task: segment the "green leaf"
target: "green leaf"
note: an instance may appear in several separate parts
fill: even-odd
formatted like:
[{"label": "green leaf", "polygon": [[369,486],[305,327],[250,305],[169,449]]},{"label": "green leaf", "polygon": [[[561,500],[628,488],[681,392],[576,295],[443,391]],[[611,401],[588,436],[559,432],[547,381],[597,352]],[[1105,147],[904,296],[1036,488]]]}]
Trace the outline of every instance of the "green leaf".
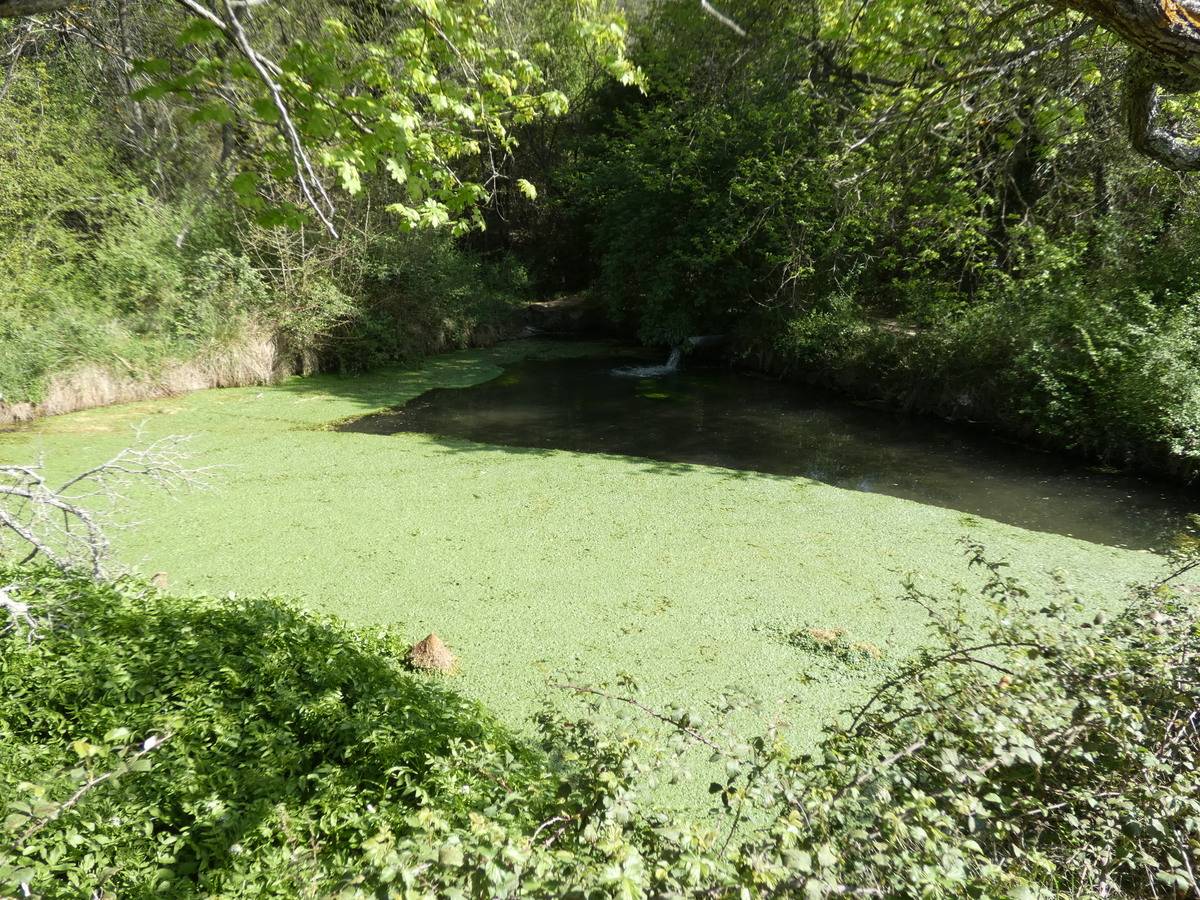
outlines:
[{"label": "green leaf", "polygon": [[339,169],[340,179],[343,187],[351,196],[359,194],[362,189],[361,178],[357,168],[350,160],[342,160],[339,164]]},{"label": "green leaf", "polygon": [[243,171],[232,179],[231,186],[238,197],[244,200],[255,196],[257,190],[258,176],[255,172],[249,171]]},{"label": "green leaf", "polygon": [[190,117],[192,121],[197,123],[209,121],[221,124],[232,123],[235,119],[235,115],[232,109],[222,101],[214,100],[205,103],[192,113]]},{"label": "green leaf", "polygon": [[176,42],[181,46],[200,45],[217,41],[223,38],[223,32],[213,23],[205,19],[197,18],[184,27],[176,37]]},{"label": "green leaf", "polygon": [[398,184],[404,184],[408,177],[408,171],[407,164],[389,156],[385,163],[385,169]]},{"label": "green leaf", "polygon": [[519,178],[516,183],[519,190],[526,198],[532,201],[537,199],[537,189],[533,184],[524,178]]}]

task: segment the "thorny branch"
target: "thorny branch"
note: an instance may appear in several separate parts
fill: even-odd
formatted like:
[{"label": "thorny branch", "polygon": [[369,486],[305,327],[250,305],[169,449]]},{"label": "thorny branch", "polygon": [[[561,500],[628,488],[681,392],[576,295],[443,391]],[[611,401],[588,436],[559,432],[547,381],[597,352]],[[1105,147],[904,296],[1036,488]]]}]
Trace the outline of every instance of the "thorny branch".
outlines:
[{"label": "thorny branch", "polygon": [[611,693],[596,688],[568,683],[560,683],[553,686],[579,694],[593,695],[603,699],[627,704],[634,707],[653,718],[669,725],[693,740],[725,756],[725,750],[719,745],[699,732],[680,721],[645,704],[635,698]]}]

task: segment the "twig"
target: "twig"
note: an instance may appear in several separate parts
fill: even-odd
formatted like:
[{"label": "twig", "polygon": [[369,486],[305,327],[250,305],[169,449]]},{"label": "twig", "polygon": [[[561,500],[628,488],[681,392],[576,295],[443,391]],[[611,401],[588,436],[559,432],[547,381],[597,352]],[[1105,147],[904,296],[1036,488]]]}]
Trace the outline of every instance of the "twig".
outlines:
[{"label": "twig", "polygon": [[718,10],[707,0],[701,0],[701,7],[703,11],[734,32],[740,37],[745,38],[747,33],[736,21]]},{"label": "twig", "polygon": [[580,694],[589,694],[613,701],[624,703],[633,706],[651,717],[670,725],[695,741],[711,748],[725,756],[725,750],[714,742],[693,729],[631,697],[613,694],[594,688],[566,683],[559,683],[552,686]]},{"label": "twig", "polygon": [[[117,769],[108,771],[85,782],[74,794],[55,809],[50,815],[31,824],[21,836],[20,841],[24,843],[58,818],[63,813],[74,806],[91,790],[103,783],[130,770],[127,763]],[[170,731],[160,737],[152,735],[145,740],[141,749],[130,758],[129,762],[136,762],[164,744],[174,735]]]},{"label": "twig", "polygon": [[[0,465],[0,542],[6,534],[13,534],[29,551],[20,562],[26,563],[40,555],[61,571],[85,568],[96,581],[106,577],[105,565],[112,548],[105,529],[118,526],[109,519],[125,499],[121,492],[122,486],[142,479],[151,482],[172,495],[181,487],[205,487],[211,467],[188,469],[185,464],[189,455],[185,446],[190,437],[173,435],[145,444],[128,447],[107,461],[78,473],[55,488],[50,485],[41,465]],[[86,505],[91,497],[101,497],[105,502],[98,513]],[[142,433],[141,426],[134,431],[140,441]],[[91,490],[79,490],[87,484]]]},{"label": "twig", "polygon": [[0,608],[5,609],[13,621],[0,632],[13,628],[18,623],[23,623],[28,630],[28,637],[31,643],[38,635],[38,624],[30,614],[28,604],[22,603],[15,600],[13,595],[18,591],[18,585],[10,584],[0,588]]}]

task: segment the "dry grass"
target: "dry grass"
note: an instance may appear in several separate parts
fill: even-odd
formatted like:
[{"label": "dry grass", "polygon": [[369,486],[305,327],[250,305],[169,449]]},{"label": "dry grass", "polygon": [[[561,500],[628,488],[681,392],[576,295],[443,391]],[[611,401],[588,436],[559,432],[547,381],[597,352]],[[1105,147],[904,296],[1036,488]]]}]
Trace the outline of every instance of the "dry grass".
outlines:
[{"label": "dry grass", "polygon": [[275,339],[263,330],[251,329],[234,342],[185,361],[172,362],[153,377],[141,378],[119,374],[95,364],[88,364],[53,377],[41,403],[0,403],[0,426],[28,422],[39,418],[121,403],[168,397],[210,388],[272,384],[283,376],[292,373],[290,364],[281,358]]}]

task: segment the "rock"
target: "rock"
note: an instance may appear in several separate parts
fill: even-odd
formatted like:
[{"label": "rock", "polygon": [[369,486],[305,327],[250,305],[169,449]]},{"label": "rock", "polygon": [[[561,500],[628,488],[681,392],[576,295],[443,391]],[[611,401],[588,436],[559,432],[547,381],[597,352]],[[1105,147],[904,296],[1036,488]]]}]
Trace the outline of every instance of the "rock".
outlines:
[{"label": "rock", "polygon": [[430,633],[427,637],[412,646],[408,655],[408,662],[413,668],[426,671],[435,671],[444,674],[451,674],[457,668],[457,660],[444,643],[435,633]]}]

